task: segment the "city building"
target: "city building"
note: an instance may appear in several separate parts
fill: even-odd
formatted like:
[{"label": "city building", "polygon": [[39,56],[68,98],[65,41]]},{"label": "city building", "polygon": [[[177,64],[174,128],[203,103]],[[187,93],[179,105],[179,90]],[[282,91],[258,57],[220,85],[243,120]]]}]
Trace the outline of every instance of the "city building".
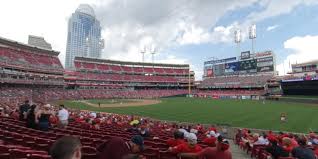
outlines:
[{"label": "city building", "polygon": [[52,50],[52,47],[50,43],[46,42],[44,38],[42,37],[31,35],[29,35],[28,38],[28,45],[31,45],[37,47],[46,49],[51,50]]},{"label": "city building", "polygon": [[74,69],[74,57],[80,57],[101,58],[101,51],[104,46],[104,42],[101,38],[101,27],[100,23],[96,18],[94,11],[92,7],[86,4],[81,4],[71,16],[68,22],[68,33],[67,40],[66,53],[65,68],[70,69]]}]

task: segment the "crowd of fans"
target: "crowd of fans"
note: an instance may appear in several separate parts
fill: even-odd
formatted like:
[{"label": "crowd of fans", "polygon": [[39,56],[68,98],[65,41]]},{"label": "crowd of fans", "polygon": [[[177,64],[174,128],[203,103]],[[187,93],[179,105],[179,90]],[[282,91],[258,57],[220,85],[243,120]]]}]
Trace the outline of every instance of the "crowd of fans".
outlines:
[{"label": "crowd of fans", "polygon": [[299,159],[316,159],[318,156],[318,135],[312,132],[307,135],[299,135],[291,133],[286,133],[280,132],[277,134],[273,133],[272,131],[264,132],[261,134],[255,133],[251,133],[251,131],[247,129],[239,129],[235,137],[236,142],[242,149],[248,151],[246,152],[251,152],[251,156],[260,159],[264,159],[268,157],[275,159],[293,159],[291,158]]},{"label": "crowd of fans", "polygon": [[[16,144],[15,139],[5,137],[1,134],[18,134],[14,132],[8,132],[6,129],[11,130],[6,124],[14,123],[16,127],[20,125],[19,129],[23,128],[28,130],[33,129],[38,132],[33,135],[45,135],[45,132],[64,132],[73,130],[71,136],[67,136],[60,138],[54,138],[55,142],[51,144],[49,153],[42,152],[43,149],[36,149],[32,151],[25,147],[23,143],[15,147],[29,150],[24,153],[32,153],[37,154],[42,158],[65,159],[72,159],[87,158],[91,155],[91,158],[109,159],[138,158],[164,158],[164,156],[176,157],[176,156],[196,158],[221,159],[232,159],[229,149],[229,142],[223,138],[221,133],[213,126],[206,128],[199,124],[195,125],[179,125],[175,123],[170,123],[162,122],[136,116],[105,113],[100,113],[76,110],[68,109],[62,105],[55,107],[48,104],[30,105],[30,101],[26,101],[17,109],[19,113],[14,116],[0,116],[0,127],[4,129],[0,131],[0,145],[5,144],[11,145]],[[98,140],[99,144],[87,143],[82,140],[84,131],[88,132],[92,135],[103,134],[108,134],[116,128],[117,133],[113,132],[106,139]],[[94,150],[94,154],[89,155],[85,152],[81,152],[81,147],[87,147],[88,144]],[[4,157],[6,153],[2,152],[0,147],[0,157]],[[20,134],[27,137],[21,130]],[[19,130],[14,127],[13,130]]]},{"label": "crowd of fans", "polygon": [[274,76],[272,75],[238,75],[234,76],[226,76],[214,77],[203,80],[202,82],[199,86],[199,88],[231,88],[258,87],[263,87],[266,83],[269,80]]},{"label": "crowd of fans", "polygon": [[193,93],[195,97],[205,97],[222,96],[242,96],[247,95],[245,96],[252,95],[263,95],[265,93],[264,90],[249,90],[243,89],[245,90],[239,89],[229,89],[227,90],[198,90]]}]

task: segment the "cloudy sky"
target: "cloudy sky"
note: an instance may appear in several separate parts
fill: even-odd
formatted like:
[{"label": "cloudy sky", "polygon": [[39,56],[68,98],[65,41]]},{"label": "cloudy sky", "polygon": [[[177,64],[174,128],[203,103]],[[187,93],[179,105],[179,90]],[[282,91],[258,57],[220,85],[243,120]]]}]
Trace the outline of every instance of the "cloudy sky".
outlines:
[{"label": "cloudy sky", "polygon": [[27,43],[27,38],[29,34],[46,37],[44,38],[52,44],[54,50],[60,51],[60,59],[64,65],[67,33],[67,20],[81,3],[88,3],[94,8],[96,16],[101,22],[103,29],[102,35],[105,40],[105,48],[103,52],[103,58],[134,61],[141,61],[140,47],[147,46],[146,61],[151,61],[150,51],[152,46],[156,48],[155,62],[186,64],[191,64],[191,69],[195,71],[197,79],[201,78],[203,70],[203,62],[213,57],[225,58],[239,55],[233,40],[234,29],[241,28],[243,36],[243,40],[240,51],[251,50],[251,41],[246,38],[248,26],[252,24],[257,24],[257,37],[255,47],[256,51],[272,50],[276,55],[277,69],[281,75],[289,71],[289,63],[304,62],[318,58],[318,0],[172,0],[55,0],[1,0],[0,5],[0,36],[21,42]]}]

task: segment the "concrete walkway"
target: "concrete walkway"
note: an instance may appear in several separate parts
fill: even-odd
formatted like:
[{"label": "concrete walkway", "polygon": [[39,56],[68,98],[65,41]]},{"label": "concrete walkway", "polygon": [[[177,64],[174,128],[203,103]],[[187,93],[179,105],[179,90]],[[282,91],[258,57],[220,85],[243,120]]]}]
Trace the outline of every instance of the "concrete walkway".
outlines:
[{"label": "concrete walkway", "polygon": [[248,153],[247,155],[246,152],[244,152],[241,148],[240,150],[239,146],[234,144],[233,140],[229,140],[230,144],[230,149],[232,153],[232,158],[235,159],[251,159],[251,158]]}]

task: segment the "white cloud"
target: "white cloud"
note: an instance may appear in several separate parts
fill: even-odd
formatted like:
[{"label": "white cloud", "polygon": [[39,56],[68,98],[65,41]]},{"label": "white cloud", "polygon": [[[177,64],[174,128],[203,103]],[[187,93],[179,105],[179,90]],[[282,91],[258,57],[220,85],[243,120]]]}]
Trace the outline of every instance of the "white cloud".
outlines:
[{"label": "white cloud", "polygon": [[271,31],[276,29],[280,26],[278,25],[272,25],[274,26],[269,26],[265,29],[268,31]]},{"label": "white cloud", "polygon": [[289,65],[290,64],[292,64],[306,62],[316,59],[318,59],[318,55],[317,53],[318,47],[317,42],[318,44],[318,35],[313,36],[311,35],[306,35],[308,36],[298,37],[294,37],[285,41],[284,43],[284,47],[285,49],[289,49],[293,52],[291,54],[287,56],[285,60],[281,63],[277,65],[277,71],[278,69],[280,75],[284,75],[284,67],[285,69],[285,74],[289,71],[291,71]]}]

